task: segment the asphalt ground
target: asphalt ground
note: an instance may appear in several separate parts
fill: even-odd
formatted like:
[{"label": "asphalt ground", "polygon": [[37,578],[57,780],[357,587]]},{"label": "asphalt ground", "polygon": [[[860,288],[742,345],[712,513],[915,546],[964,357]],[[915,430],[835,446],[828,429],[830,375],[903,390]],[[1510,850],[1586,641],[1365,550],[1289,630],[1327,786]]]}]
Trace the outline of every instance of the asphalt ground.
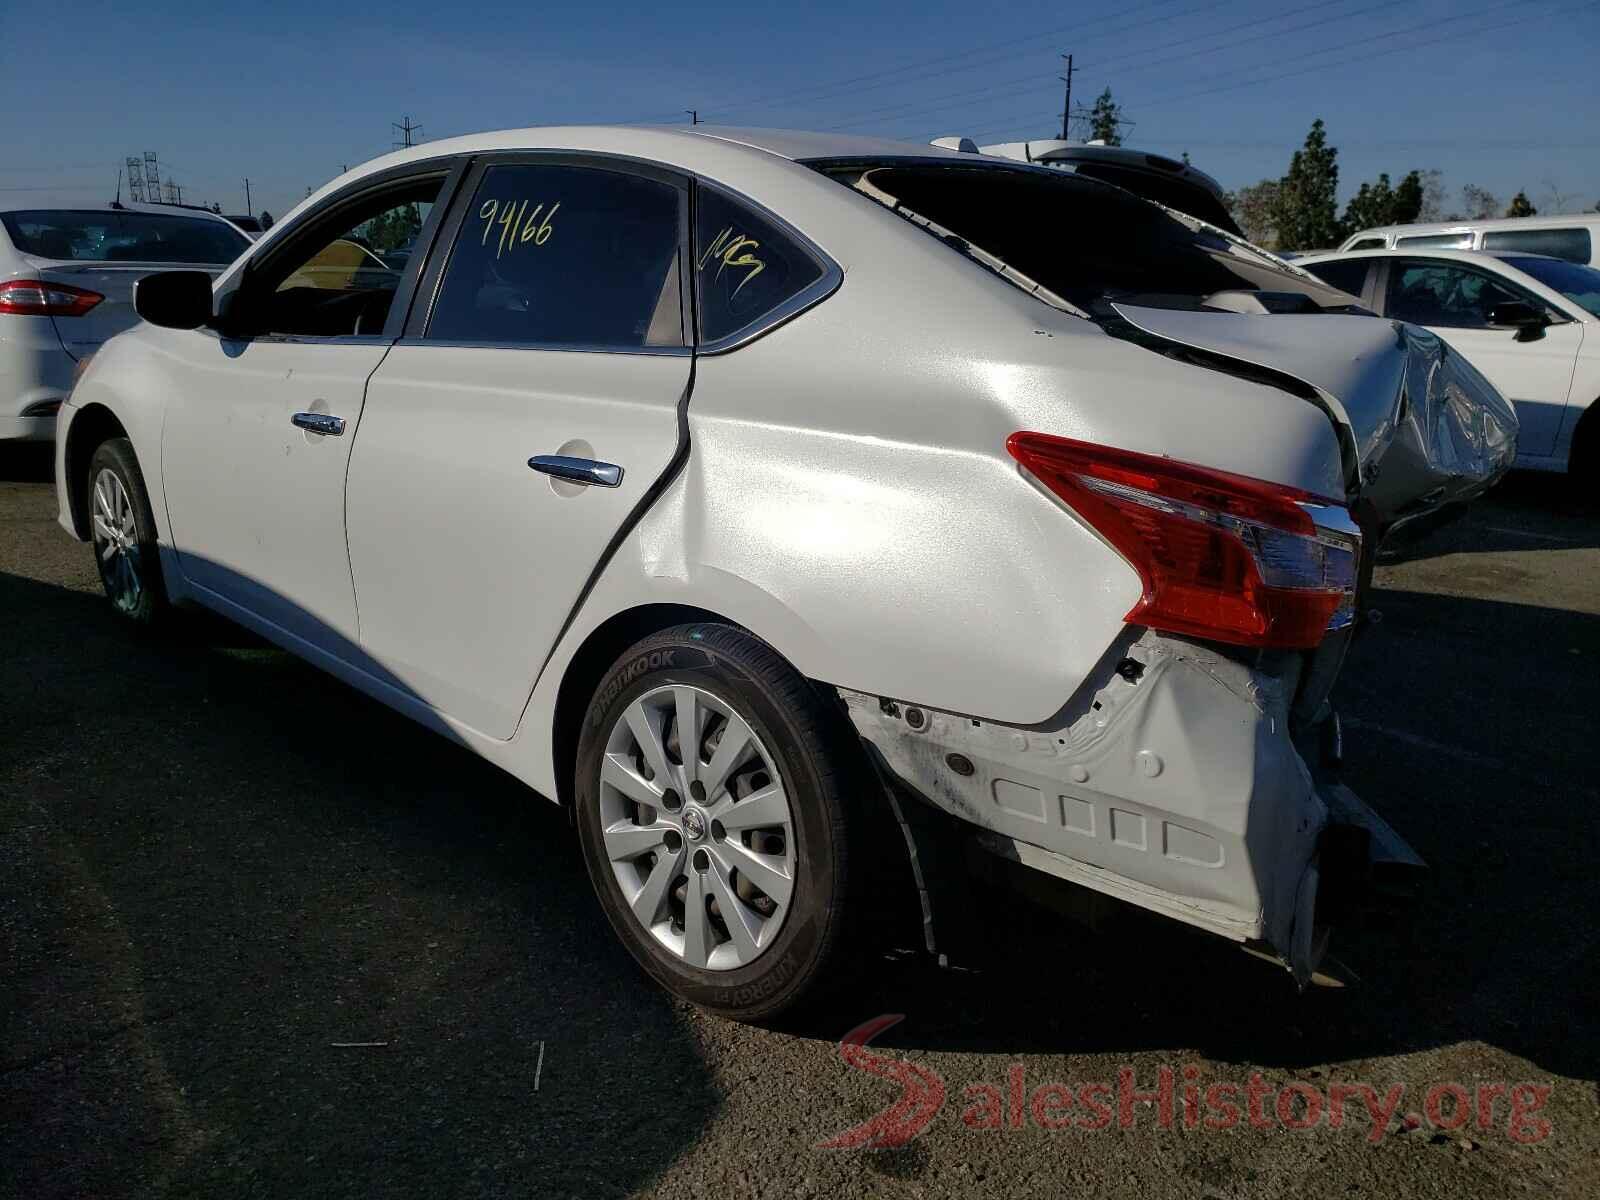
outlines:
[{"label": "asphalt ground", "polygon": [[[1431,862],[1432,880],[1406,910],[1342,931],[1334,953],[1362,979],[1358,987],[1296,995],[1284,973],[1204,936],[1142,925],[1095,934],[1008,902],[979,913],[1000,951],[979,974],[886,960],[826,1011],[788,1030],[740,1028],[674,1003],[646,982],[606,929],[563,816],[502,774],[316,671],[224,624],[199,617],[183,636],[144,640],[120,628],[101,599],[90,552],[59,531],[43,452],[0,446],[0,1194],[11,1196],[748,1196],[1121,1195],[1141,1197],[1600,1195],[1600,949],[1595,894],[1600,827],[1600,513],[1562,480],[1514,475],[1464,517],[1377,572],[1373,603],[1384,619],[1359,639],[1335,697],[1347,718],[1347,780]],[[818,1148],[900,1097],[899,1076],[944,1093],[915,1136],[898,1147]],[[1189,1122],[1181,1089],[1235,1086],[1239,1110],[1254,1076],[1289,1107],[1234,1121],[1208,1104]],[[845,1063],[838,1039],[880,1013],[905,1016],[875,1039],[876,1072]],[[1356,1098],[1333,1128],[1332,1091],[1358,1083],[1406,1090],[1378,1124]],[[1122,1070],[1138,1092],[1157,1092],[1165,1068],[1178,1088],[1168,1123],[1153,1103],[1119,1111]],[[1048,1084],[1066,1085],[1074,1107],[1031,1106]],[[1468,1120],[1452,1130],[1456,1092],[1465,1089]]]}]

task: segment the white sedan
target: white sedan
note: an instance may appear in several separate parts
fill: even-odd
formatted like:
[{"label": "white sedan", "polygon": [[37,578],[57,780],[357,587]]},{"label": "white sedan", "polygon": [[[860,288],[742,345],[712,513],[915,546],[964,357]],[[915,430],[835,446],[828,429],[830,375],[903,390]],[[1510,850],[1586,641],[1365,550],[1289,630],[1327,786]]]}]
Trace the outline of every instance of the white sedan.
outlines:
[{"label": "white sedan", "polygon": [[[1369,864],[1416,864],[1403,842],[1327,773],[1334,725],[1325,701],[1357,619],[1371,548],[1392,524],[1489,487],[1511,459],[1516,420],[1490,386],[1435,338],[1353,310],[1348,297],[1215,229],[1088,178],[901,143],[703,127],[529,129],[440,141],[378,160],[332,182],[261,238],[221,279],[177,271],[138,284],[141,325],[98,353],[60,415],[56,461],[61,525],[93,546],[110,602],[133,623],[199,604],[233,618],[497,764],[571,811],[604,912],[640,965],[674,993],[737,1018],[766,1017],[849,975],[844,960],[872,943],[887,888],[915,867],[929,948],[950,954],[968,852],[1021,864],[1064,892],[1088,887],[1275,956],[1303,983],[1313,976],[1340,900],[1361,891]],[[422,224],[402,271],[322,269],[401,214]]]},{"label": "white sedan", "polygon": [[1600,269],[1562,259],[1514,251],[1485,252],[1409,247],[1393,250],[1312,256],[1296,260],[1296,264],[1364,301],[1374,312],[1429,328],[1465,354],[1515,406],[1520,426],[1516,463],[1521,468],[1575,472],[1592,488],[1600,469]]}]

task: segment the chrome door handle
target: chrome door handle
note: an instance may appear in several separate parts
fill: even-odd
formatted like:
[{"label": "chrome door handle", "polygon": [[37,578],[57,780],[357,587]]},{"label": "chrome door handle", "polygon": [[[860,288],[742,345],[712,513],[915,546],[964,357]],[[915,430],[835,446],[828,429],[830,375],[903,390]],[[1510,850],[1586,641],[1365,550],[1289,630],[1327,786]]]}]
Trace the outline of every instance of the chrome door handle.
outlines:
[{"label": "chrome door handle", "polygon": [[308,412],[300,412],[292,415],[291,420],[293,425],[320,435],[342,436],[345,430],[345,422],[343,418],[327,414]]},{"label": "chrome door handle", "polygon": [[589,459],[557,455],[539,455],[528,459],[528,466],[534,470],[562,480],[585,485],[595,485],[614,488],[620,485],[624,472],[621,466]]}]

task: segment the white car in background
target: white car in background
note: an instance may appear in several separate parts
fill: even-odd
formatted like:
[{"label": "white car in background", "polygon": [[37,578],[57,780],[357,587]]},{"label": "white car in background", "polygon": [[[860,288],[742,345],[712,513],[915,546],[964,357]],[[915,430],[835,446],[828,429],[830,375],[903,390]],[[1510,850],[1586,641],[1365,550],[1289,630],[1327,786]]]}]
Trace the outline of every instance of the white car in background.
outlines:
[{"label": "white car in background", "polygon": [[69,209],[0,209],[0,439],[48,440],[53,435],[58,407],[72,386],[75,371],[105,340],[138,322],[132,301],[134,282],[143,275],[177,265],[196,265],[218,272],[250,246],[249,240],[225,219],[200,211],[159,206],[110,204]]},{"label": "white car in background", "polygon": [[1542,216],[1402,225],[1370,228],[1350,236],[1337,250],[1341,253],[1378,249],[1429,250],[1436,249],[1483,250],[1497,252],[1513,252],[1559,258],[1600,269],[1600,214],[1577,214],[1562,216]]},{"label": "white car in background", "polygon": [[1372,311],[1433,330],[1467,357],[1516,408],[1519,424],[1517,467],[1579,473],[1591,487],[1600,476],[1600,315],[1600,270],[1562,259],[1518,252],[1481,252],[1424,248],[1304,257],[1295,264],[1362,300]]},{"label": "white car in background", "polygon": [[[55,466],[62,527],[92,546],[115,610],[143,624],[186,602],[233,618],[500,766],[572,812],[594,886],[614,930],[647,972],[678,995],[737,1018],[765,1017],[842,980],[916,849],[925,932],[938,940],[960,915],[968,851],[1048,884],[1115,896],[1274,956],[1304,984],[1371,865],[1417,864],[1406,845],[1332,775],[1329,692],[1359,618],[1373,548],[1395,522],[1487,489],[1511,460],[1516,418],[1482,377],[1431,335],[1361,313],[1345,295],[1227,236],[1102,183],[1059,171],[891,141],[704,127],[522,129],[434,142],[366,164],[308,198],[219,279],[178,271],[139,282],[140,325],[99,352],[62,411]],[[311,270],[330,247],[415,210],[423,226],[401,272]]]}]

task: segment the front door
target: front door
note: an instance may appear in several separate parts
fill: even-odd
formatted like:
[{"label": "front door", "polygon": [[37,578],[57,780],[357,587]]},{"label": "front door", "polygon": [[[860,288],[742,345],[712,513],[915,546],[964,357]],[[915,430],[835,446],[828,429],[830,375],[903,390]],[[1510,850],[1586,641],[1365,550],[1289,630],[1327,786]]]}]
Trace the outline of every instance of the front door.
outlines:
[{"label": "front door", "polygon": [[424,279],[406,334],[374,372],[351,461],[347,502],[349,547],[364,654],[435,709],[490,737],[510,738],[539,671],[609,544],[678,452],[680,410],[692,372],[683,280],[687,241],[685,184],[666,173],[606,160],[520,156],[479,164],[443,234],[454,243]]},{"label": "front door", "polygon": [[169,518],[183,576],[195,587],[330,652],[347,657],[359,638],[345,539],[344,498],[349,455],[362,419],[366,384],[399,333],[399,324],[385,332],[405,266],[384,256],[418,231],[444,178],[436,171],[303,218],[304,234],[287,230],[280,248],[247,274],[231,309],[244,329],[228,324],[229,337],[205,330],[172,333],[174,387],[164,423],[162,463]]},{"label": "front door", "polygon": [[1583,332],[1582,324],[1563,317],[1529,340],[1519,340],[1517,330],[1489,325],[1488,314],[1493,305],[1520,300],[1546,310],[1548,304],[1501,278],[1451,259],[1397,259],[1390,264],[1385,307],[1386,316],[1430,328],[1474,365],[1515,408],[1519,423],[1518,454],[1536,458],[1552,454],[1563,419]]}]

